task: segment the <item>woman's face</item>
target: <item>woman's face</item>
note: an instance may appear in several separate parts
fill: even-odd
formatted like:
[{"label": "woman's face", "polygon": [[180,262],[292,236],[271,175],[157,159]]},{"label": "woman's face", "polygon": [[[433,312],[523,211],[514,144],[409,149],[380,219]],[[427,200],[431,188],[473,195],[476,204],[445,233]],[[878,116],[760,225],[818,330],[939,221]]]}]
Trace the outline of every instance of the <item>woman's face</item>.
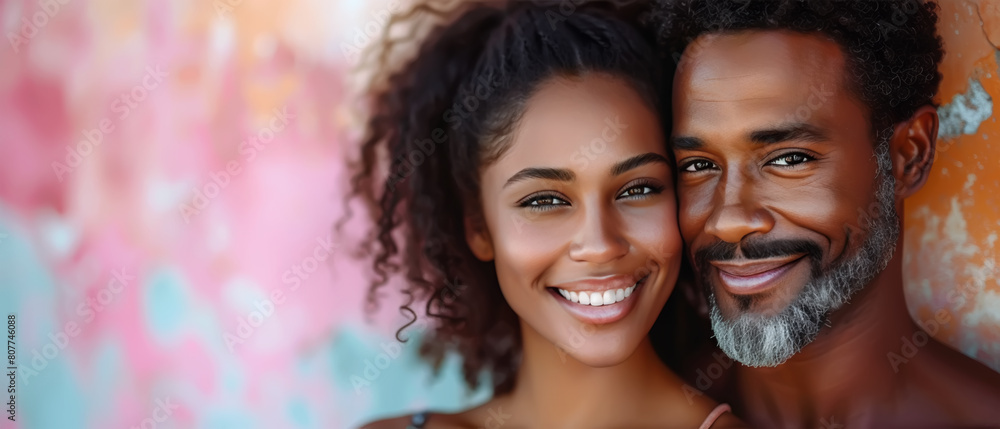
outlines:
[{"label": "woman's face", "polygon": [[675,285],[682,257],[682,243],[677,226],[674,188],[662,131],[656,116],[630,85],[607,75],[591,73],[579,78],[553,78],[542,84],[531,98],[503,156],[483,169],[481,185],[485,231],[468,224],[469,245],[480,259],[494,259],[502,292],[510,306],[521,318],[524,335],[539,335],[590,367],[614,365],[628,358],[647,334]]}]

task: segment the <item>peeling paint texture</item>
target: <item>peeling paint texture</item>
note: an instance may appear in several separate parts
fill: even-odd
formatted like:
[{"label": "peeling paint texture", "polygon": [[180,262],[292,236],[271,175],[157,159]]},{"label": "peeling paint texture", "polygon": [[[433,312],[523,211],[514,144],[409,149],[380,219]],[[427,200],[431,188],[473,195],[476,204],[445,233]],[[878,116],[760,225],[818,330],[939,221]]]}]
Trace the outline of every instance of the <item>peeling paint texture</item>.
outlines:
[{"label": "peeling paint texture", "polygon": [[961,134],[974,134],[982,122],[990,118],[993,112],[993,100],[976,79],[969,79],[969,89],[966,93],[956,95],[951,102],[939,108],[938,112],[940,117],[939,138],[946,139],[953,138]]},{"label": "peeling paint texture", "polygon": [[940,70],[943,78],[937,99],[940,118],[938,148],[930,175],[924,187],[905,201],[904,230],[904,279],[908,306],[915,321],[932,320],[936,312],[946,311],[954,318],[934,335],[937,339],[995,369],[1000,371],[1000,271],[998,267],[998,232],[1000,228],[1000,126],[995,115],[995,102],[1000,95],[1000,0],[943,0],[938,2],[940,8],[938,29],[944,43],[945,53]]}]

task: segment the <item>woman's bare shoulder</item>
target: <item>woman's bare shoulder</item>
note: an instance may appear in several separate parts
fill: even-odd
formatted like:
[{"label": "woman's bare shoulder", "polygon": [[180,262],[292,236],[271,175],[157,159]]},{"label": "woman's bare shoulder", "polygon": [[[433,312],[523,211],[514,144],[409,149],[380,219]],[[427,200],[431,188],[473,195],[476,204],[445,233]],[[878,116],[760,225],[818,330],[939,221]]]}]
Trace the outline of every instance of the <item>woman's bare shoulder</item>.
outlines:
[{"label": "woman's bare shoulder", "polygon": [[415,419],[413,414],[379,420],[364,425],[359,429],[405,429],[410,428],[411,423],[419,422],[423,424],[422,426],[416,426],[426,429],[453,429],[476,428],[481,426],[474,423],[482,413],[482,406],[478,406],[461,412],[453,413],[436,413],[427,412]]},{"label": "woman's bare shoulder", "polygon": [[747,429],[752,427],[730,412],[726,412],[717,419],[711,427],[713,429]]}]

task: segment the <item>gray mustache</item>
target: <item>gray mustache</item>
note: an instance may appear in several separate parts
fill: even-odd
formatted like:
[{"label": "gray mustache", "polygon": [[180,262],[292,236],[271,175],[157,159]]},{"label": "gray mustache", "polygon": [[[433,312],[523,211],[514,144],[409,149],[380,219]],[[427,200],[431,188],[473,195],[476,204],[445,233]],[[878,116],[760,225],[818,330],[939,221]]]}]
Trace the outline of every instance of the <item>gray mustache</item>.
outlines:
[{"label": "gray mustache", "polygon": [[[706,268],[710,261],[729,261],[737,259],[744,259],[753,260],[805,254],[815,261],[821,261],[823,253],[819,244],[808,240],[800,239],[762,240],[745,240],[738,243],[719,241],[698,249],[693,256],[695,265],[702,269]],[[739,251],[741,258],[736,258]]]}]

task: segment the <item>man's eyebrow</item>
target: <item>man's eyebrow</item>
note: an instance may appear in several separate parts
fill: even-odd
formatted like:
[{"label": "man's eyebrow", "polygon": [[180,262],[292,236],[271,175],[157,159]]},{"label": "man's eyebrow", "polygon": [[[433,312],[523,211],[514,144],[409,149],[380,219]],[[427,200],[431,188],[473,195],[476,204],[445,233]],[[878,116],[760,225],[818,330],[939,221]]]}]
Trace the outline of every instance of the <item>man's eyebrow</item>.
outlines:
[{"label": "man's eyebrow", "polygon": [[565,169],[532,167],[523,169],[519,171],[509,178],[503,186],[503,189],[516,182],[531,179],[539,179],[560,181],[569,182],[575,180],[575,175],[572,171]]},{"label": "man's eyebrow", "polygon": [[656,153],[650,152],[643,154],[637,155],[615,164],[611,169],[612,176],[618,176],[628,171],[650,163],[662,163],[668,165],[670,164],[666,157]]},{"label": "man's eyebrow", "polygon": [[754,131],[750,133],[749,140],[756,144],[771,144],[790,141],[801,141],[818,142],[828,140],[828,136],[826,131],[818,127],[809,124],[801,123],[794,123],[773,128]]},{"label": "man's eyebrow", "polygon": [[[817,142],[826,141],[829,139],[827,131],[820,128],[809,124],[801,123],[794,123],[773,128],[754,131],[750,133],[749,140],[756,144],[770,144],[789,141],[804,141]],[[687,150],[698,150],[705,146],[704,141],[699,138],[690,136],[678,136],[671,138],[671,144],[674,149]]]},{"label": "man's eyebrow", "polygon": [[704,146],[704,142],[700,139],[696,137],[688,136],[677,136],[671,138],[671,144],[672,148],[676,149],[687,150],[696,150],[701,148]]}]

